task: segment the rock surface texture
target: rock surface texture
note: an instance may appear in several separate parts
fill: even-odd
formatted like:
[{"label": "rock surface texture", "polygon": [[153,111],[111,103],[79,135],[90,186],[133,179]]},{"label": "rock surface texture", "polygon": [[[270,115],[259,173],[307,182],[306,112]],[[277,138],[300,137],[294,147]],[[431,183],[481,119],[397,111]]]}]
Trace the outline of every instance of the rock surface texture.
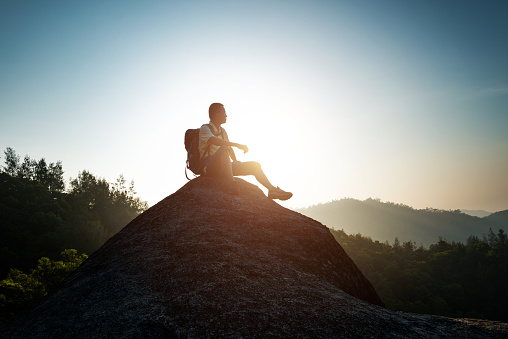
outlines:
[{"label": "rock surface texture", "polygon": [[372,286],[336,241],[325,226],[314,220],[287,209],[266,198],[260,189],[240,179],[240,196],[228,195],[218,180],[198,177],[135,219],[97,251],[65,281],[61,288],[29,313],[0,332],[0,337],[19,338],[265,338],[435,338],[442,337],[475,338],[508,337],[508,325],[495,322],[453,319],[396,312],[386,310]]}]

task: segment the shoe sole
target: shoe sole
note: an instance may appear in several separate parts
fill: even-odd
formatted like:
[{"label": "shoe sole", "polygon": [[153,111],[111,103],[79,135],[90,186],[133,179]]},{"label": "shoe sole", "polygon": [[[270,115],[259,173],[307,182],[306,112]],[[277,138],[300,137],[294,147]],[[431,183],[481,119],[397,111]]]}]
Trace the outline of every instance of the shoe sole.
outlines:
[{"label": "shoe sole", "polygon": [[268,194],[268,198],[273,199],[283,200],[284,201],[289,199],[294,195],[291,193],[287,193],[289,194]]}]

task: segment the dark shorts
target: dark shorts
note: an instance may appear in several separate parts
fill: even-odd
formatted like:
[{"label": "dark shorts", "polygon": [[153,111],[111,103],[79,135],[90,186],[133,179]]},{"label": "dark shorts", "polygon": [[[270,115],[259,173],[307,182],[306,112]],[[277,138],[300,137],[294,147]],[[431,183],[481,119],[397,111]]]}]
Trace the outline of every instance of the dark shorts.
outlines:
[{"label": "dark shorts", "polygon": [[[222,168],[222,163],[220,160],[221,157],[229,157],[229,148],[226,146],[221,146],[214,154],[201,160],[206,167],[206,175],[213,177],[220,177],[225,176],[225,169]],[[233,162],[232,164],[233,176],[239,176],[254,175],[260,167],[259,163],[252,161],[248,162]]]}]

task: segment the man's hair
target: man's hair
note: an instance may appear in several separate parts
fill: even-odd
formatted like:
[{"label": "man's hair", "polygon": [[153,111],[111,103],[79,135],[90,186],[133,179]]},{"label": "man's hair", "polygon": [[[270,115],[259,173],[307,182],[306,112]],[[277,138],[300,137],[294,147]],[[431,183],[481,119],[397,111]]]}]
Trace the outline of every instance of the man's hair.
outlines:
[{"label": "man's hair", "polygon": [[222,108],[223,108],[223,104],[219,103],[214,103],[210,105],[209,110],[209,116],[211,120],[217,113],[221,112]]}]

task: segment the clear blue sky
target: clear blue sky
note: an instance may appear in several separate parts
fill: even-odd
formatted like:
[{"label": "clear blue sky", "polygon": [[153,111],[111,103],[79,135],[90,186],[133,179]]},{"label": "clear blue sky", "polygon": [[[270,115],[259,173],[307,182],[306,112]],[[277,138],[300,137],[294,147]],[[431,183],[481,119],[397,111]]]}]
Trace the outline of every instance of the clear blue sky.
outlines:
[{"label": "clear blue sky", "polygon": [[4,1],[0,2],[0,148],[13,147],[20,155],[54,162],[62,160],[66,179],[85,169],[112,182],[121,174],[135,181],[138,194],[152,205],[185,184],[183,135],[187,128],[195,128],[208,121],[207,108],[213,102],[223,102],[229,115],[225,126],[232,141],[248,144],[251,151],[239,160],[259,160],[273,183],[296,194],[284,206],[301,207],[344,197],[363,199],[371,197],[421,208],[508,210],[508,1],[397,1]]}]

